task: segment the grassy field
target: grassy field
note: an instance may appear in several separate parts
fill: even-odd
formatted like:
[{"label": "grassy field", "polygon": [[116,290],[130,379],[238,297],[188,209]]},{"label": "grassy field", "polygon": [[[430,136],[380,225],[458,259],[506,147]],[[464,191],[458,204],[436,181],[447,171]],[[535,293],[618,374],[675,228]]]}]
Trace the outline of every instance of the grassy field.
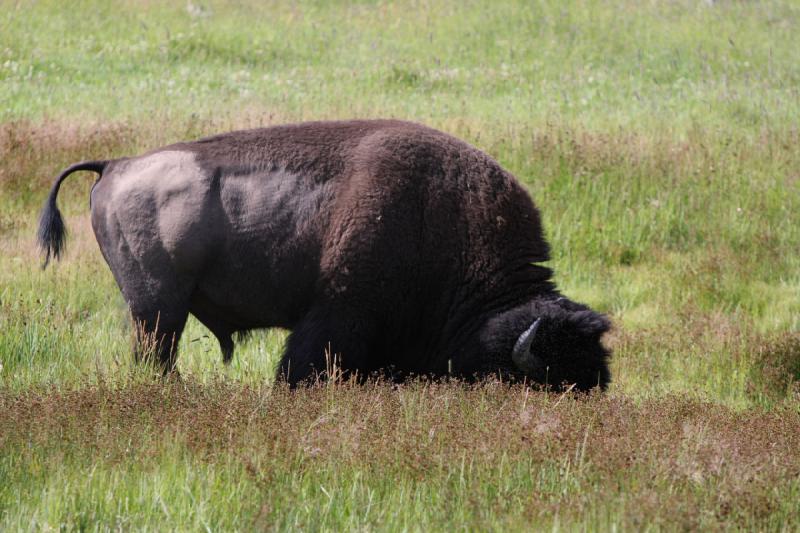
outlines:
[{"label": "grassy field", "polygon": [[[73,2],[0,2],[0,530],[230,530],[234,529],[495,530],[724,529],[795,530],[800,528],[800,133],[800,6],[796,2],[672,1],[656,2],[542,1],[262,2]],[[611,315],[616,327],[606,342],[614,350],[612,386],[604,396],[564,397],[499,384],[413,383],[406,386],[334,384],[293,392],[271,382],[286,332],[260,332],[243,342],[231,367],[223,367],[215,340],[192,318],[180,346],[181,383],[160,382],[130,361],[131,330],[122,299],[97,247],[88,222],[89,178],[74,176],[58,197],[71,234],[66,258],[42,272],[34,240],[37,212],[56,173],[76,160],[131,155],[163,144],[227,130],[302,120],[394,116],[422,122],[463,138],[488,152],[527,185],[544,218],[558,284],[566,294]]]}]

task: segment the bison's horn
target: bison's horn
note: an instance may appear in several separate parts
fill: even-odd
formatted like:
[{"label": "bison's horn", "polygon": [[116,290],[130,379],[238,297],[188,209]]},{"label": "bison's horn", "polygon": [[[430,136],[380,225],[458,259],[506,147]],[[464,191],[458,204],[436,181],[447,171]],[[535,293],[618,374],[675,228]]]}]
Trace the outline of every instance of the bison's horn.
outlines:
[{"label": "bison's horn", "polygon": [[512,359],[515,365],[523,371],[527,373],[532,372],[538,367],[540,362],[536,356],[531,353],[530,348],[542,319],[538,317],[527,330],[522,333],[516,342],[512,354]]}]

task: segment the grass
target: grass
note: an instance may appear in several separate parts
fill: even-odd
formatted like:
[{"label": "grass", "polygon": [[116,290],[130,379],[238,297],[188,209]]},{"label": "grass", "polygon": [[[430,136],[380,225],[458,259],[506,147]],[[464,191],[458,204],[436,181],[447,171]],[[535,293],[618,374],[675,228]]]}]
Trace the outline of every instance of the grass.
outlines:
[{"label": "grass", "polygon": [[[794,529],[798,527],[800,392],[800,73],[794,44],[800,10],[794,2],[512,2],[174,2],[78,2],[68,9],[56,2],[0,2],[0,529],[500,529]],[[556,397],[491,383],[472,388],[453,383],[358,387],[339,385],[291,393],[271,383],[285,332],[259,332],[238,346],[234,364],[225,369],[214,339],[193,319],[183,337],[179,364],[185,383],[160,383],[130,362],[130,329],[122,299],[100,254],[88,223],[88,178],[73,176],[58,197],[71,232],[67,258],[42,273],[34,243],[36,213],[55,174],[77,160],[134,154],[166,143],[236,128],[310,119],[382,116],[419,120],[463,138],[490,153],[527,185],[544,218],[558,284],[567,294],[612,315],[616,328],[606,341],[614,349],[613,384],[606,397]]]},{"label": "grass", "polygon": [[800,456],[800,414],[790,409],[735,414],[723,407],[670,396],[637,404],[623,397],[561,398],[497,384],[477,387],[419,383],[396,390],[384,385],[365,387],[343,384],[294,393],[280,387],[218,382],[159,385],[142,382],[119,390],[95,385],[68,392],[45,390],[0,396],[0,421],[13,429],[1,444],[20,450],[0,461],[0,469],[12,482],[3,495],[16,512],[6,514],[4,526],[47,528],[66,523],[70,526],[165,529],[250,529],[270,526],[280,529],[529,529],[608,529],[615,525],[632,529],[649,525],[698,529],[727,524],[745,529],[778,529],[800,519],[794,500],[800,495]]}]

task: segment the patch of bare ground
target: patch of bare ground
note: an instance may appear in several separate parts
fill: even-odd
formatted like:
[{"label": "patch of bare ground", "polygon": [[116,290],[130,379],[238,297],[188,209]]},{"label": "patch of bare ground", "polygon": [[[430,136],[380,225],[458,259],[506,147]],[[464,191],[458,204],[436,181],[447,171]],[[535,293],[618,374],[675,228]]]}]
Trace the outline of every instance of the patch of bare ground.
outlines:
[{"label": "patch of bare ground", "polygon": [[[65,217],[68,230],[68,238],[65,245],[67,253],[59,261],[66,265],[72,263],[79,264],[95,261],[103,261],[91,226],[90,214],[87,209],[85,213]],[[2,222],[0,222],[0,253],[12,261],[19,261],[26,265],[34,265],[42,263],[42,254],[35,237],[35,230],[32,226],[37,220],[37,214],[32,212],[27,219],[16,218],[16,223],[21,227],[19,232],[11,232],[7,235],[2,234]],[[6,271],[5,274],[18,273],[13,271]],[[29,231],[23,231],[26,227]],[[4,275],[0,275],[1,280]]]},{"label": "patch of bare ground", "polygon": [[433,480],[451,475],[466,464],[471,472],[502,473],[504,464],[523,468],[536,478],[536,472],[560,470],[564,486],[523,495],[533,519],[568,509],[582,509],[603,498],[623,498],[629,523],[660,521],[690,527],[714,521],[745,526],[765,520],[783,503],[782,491],[800,478],[800,412],[789,408],[737,410],[675,396],[638,402],[614,395],[560,396],[497,383],[466,386],[461,384],[419,382],[397,387],[379,383],[365,386],[339,384],[292,391],[282,386],[256,388],[220,382],[205,386],[187,380],[181,383],[132,385],[121,388],[90,387],[68,391],[44,390],[19,393],[0,392],[0,447],[3,453],[69,455],[110,462],[145,461],[161,453],[165,442],[180,442],[201,462],[240,461],[257,486],[267,493],[273,476],[296,475],[329,469],[357,468],[369,472],[384,472],[396,479]]}]

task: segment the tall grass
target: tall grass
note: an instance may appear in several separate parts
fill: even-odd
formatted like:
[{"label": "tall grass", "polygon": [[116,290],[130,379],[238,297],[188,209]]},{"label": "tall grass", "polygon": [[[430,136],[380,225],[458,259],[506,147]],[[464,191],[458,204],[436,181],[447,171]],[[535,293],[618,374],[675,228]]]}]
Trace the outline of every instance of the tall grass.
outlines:
[{"label": "tall grass", "polygon": [[497,384],[474,387],[419,383],[397,390],[380,384],[367,387],[342,384],[295,392],[278,387],[217,383],[143,384],[115,390],[97,386],[65,393],[49,391],[0,395],[0,421],[12,430],[3,435],[0,445],[16,452],[0,457],[0,472],[10,483],[0,488],[0,523],[4,528],[241,529],[315,529],[463,530],[658,528],[704,529],[728,525],[745,529],[780,529],[798,520],[800,416],[792,409],[735,414],[721,406],[668,397],[638,405],[622,397],[560,398]]}]

